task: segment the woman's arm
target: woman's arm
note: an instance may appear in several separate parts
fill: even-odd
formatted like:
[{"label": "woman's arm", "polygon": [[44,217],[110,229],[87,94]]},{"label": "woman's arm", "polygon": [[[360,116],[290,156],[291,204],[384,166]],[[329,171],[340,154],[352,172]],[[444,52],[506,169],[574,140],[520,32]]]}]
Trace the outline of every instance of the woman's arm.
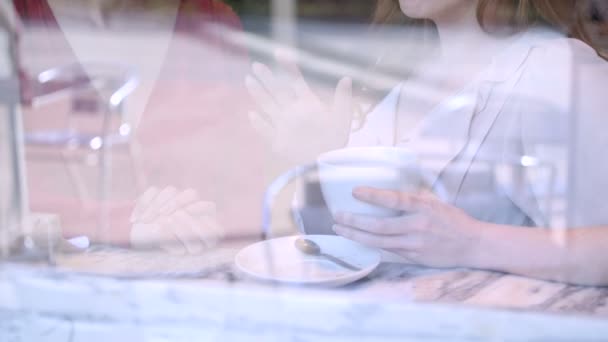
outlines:
[{"label": "woman's arm", "polygon": [[345,213],[336,214],[334,230],[340,235],[367,245],[389,250],[415,263],[433,267],[465,267],[506,272],[541,279],[584,285],[608,285],[608,227],[580,228],[569,230],[553,230],[537,228],[496,225],[474,219],[462,210],[441,201],[430,194],[412,194],[369,188],[355,189],[354,196],[358,199],[375,205],[408,212],[403,217],[381,218]]},{"label": "woman's arm", "polygon": [[494,270],[549,280],[584,285],[608,285],[608,227],[600,227],[580,228],[565,230],[539,229],[498,225],[478,221],[480,236],[476,252],[471,259],[469,267]]}]

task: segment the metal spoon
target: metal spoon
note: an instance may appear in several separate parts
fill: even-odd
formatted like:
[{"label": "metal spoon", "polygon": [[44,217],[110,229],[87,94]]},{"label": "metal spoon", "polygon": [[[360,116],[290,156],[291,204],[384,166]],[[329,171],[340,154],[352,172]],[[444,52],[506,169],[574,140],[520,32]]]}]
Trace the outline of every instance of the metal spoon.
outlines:
[{"label": "metal spoon", "polygon": [[311,240],[302,238],[297,238],[294,243],[297,249],[305,254],[315,256],[319,256],[327,259],[342,267],[343,267],[352,271],[361,271],[361,268],[357,267],[338,258],[332,255],[328,254],[322,252],[321,248],[318,244]]}]

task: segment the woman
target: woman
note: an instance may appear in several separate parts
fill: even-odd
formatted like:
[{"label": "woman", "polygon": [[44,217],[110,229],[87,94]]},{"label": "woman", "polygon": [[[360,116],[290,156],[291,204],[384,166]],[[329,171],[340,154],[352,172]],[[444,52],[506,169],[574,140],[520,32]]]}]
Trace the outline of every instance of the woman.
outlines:
[{"label": "woman", "polygon": [[[277,58],[292,77],[290,85],[285,85],[264,65],[256,63],[245,83],[261,110],[250,114],[251,123],[271,141],[277,151],[307,161],[321,152],[346,146],[379,145],[404,146],[422,153],[434,136],[450,144],[434,162],[433,174],[436,184],[444,183],[448,196],[442,200],[428,194],[417,194],[361,187],[352,194],[359,200],[408,212],[398,218],[375,218],[346,213],[337,214],[335,229],[338,234],[365,244],[393,251],[413,263],[436,267],[464,267],[486,269],[551,280],[590,285],[608,285],[608,202],[601,197],[608,192],[608,162],[602,153],[608,146],[604,128],[608,122],[605,112],[608,102],[602,90],[608,85],[608,64],[599,56],[584,29],[584,1],[516,0],[456,0],[434,1],[379,1],[379,12],[390,18],[399,7],[407,17],[434,21],[441,48],[437,57],[426,63],[409,79],[397,87],[366,117],[362,129],[352,131],[352,80],[344,77],[337,85],[333,105],[325,106],[311,91],[289,56],[280,53]],[[482,181],[486,175],[478,170],[490,163],[530,166],[543,161],[551,165],[563,162],[563,156],[546,149],[549,142],[567,143],[574,141],[579,144],[570,146],[570,169],[578,171],[569,176],[568,191],[575,194],[577,200],[569,203],[569,230],[551,230],[550,213],[538,184],[548,184],[547,178],[518,171],[510,182],[493,179],[499,184]],[[433,94],[418,97],[420,87],[434,83]],[[583,130],[585,135],[570,135]]]}]

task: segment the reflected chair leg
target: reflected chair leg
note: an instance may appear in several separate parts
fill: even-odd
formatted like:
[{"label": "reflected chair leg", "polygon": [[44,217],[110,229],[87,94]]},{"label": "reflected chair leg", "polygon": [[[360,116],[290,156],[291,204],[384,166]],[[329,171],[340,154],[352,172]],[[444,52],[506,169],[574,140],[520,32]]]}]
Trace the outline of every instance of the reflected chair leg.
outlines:
[{"label": "reflected chair leg", "polygon": [[109,197],[111,184],[111,162],[108,140],[104,138],[102,145],[99,151],[98,185],[98,192],[99,210],[97,236],[100,242],[104,242],[108,241],[107,237],[107,233],[109,229]]},{"label": "reflected chair leg", "polygon": [[138,196],[145,191],[145,187],[147,183],[145,175],[143,172],[143,169],[141,157],[141,149],[138,143],[134,141],[128,142],[128,157],[130,161],[133,176],[136,188],[136,196]]},{"label": "reflected chair leg", "polygon": [[101,132],[101,145],[99,151],[99,157],[98,190],[99,211],[97,235],[98,241],[103,242],[109,241],[107,234],[109,230],[109,217],[110,213],[109,206],[111,184],[112,180],[111,174],[112,168],[111,161],[111,148],[112,146],[110,138],[111,117],[113,114],[112,108],[110,104],[104,104],[105,107],[103,115],[103,120]]},{"label": "reflected chair leg", "polygon": [[74,164],[70,159],[69,152],[68,150],[63,150],[59,153],[61,154],[61,159],[69,179],[73,187],[76,191],[80,202],[84,204],[86,198],[89,198],[85,183],[79,173]]},{"label": "reflected chair leg", "polygon": [[549,168],[549,179],[546,192],[547,199],[546,204],[546,212],[548,213],[550,221],[555,220],[555,213],[553,212],[554,208],[554,203],[556,176],[557,171],[554,165],[550,165]]}]

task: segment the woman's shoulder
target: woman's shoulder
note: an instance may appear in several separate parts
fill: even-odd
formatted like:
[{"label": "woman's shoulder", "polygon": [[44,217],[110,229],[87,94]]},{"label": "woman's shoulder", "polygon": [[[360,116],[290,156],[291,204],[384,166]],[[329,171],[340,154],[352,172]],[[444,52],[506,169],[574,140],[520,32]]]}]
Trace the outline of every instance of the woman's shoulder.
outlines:
[{"label": "woman's shoulder", "polygon": [[532,34],[527,64],[530,71],[536,71],[546,75],[551,74],[561,74],[569,72],[575,72],[578,67],[596,68],[598,70],[608,70],[608,61],[599,56],[598,52],[587,43],[579,39],[567,37],[557,33],[546,33],[538,32]]},{"label": "woman's shoulder", "polygon": [[544,103],[546,108],[550,108],[554,113],[567,111],[577,99],[584,99],[588,101],[596,102],[598,95],[593,89],[606,89],[608,85],[608,62],[599,56],[595,50],[583,41],[554,34],[549,35],[533,37],[526,53],[527,55],[524,65],[525,67],[515,89],[516,99],[532,102]]},{"label": "woman's shoulder", "polygon": [[[553,135],[566,136],[573,117],[586,122],[592,122],[588,129],[603,129],[608,118],[603,112],[608,106],[608,97],[604,94],[608,86],[608,62],[599,56],[593,48],[581,40],[565,37],[553,36],[546,39],[538,39],[529,47],[524,69],[510,97],[509,107],[521,125],[521,130],[526,137]],[[550,126],[551,130],[546,129]]]}]

